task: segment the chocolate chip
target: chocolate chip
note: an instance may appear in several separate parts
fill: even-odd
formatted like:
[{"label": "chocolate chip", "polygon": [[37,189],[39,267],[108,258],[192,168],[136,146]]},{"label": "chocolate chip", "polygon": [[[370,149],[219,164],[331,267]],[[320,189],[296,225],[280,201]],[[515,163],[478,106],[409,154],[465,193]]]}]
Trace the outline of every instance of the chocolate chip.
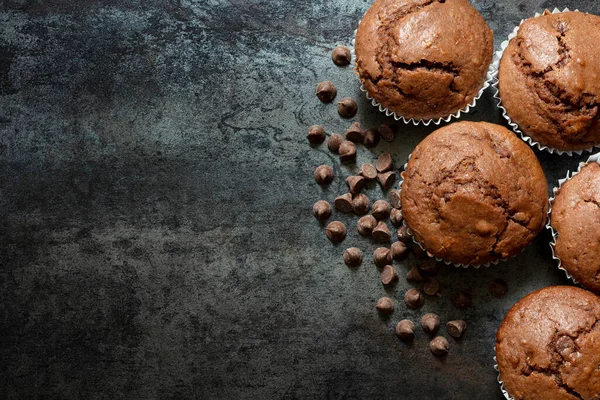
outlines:
[{"label": "chocolate chip", "polygon": [[349,97],[345,97],[340,100],[337,105],[339,115],[343,118],[351,118],[355,116],[357,112],[358,106],[355,100]]},{"label": "chocolate chip", "polygon": [[331,215],[331,207],[330,205],[327,201],[321,200],[317,202],[316,202],[313,207],[313,214],[317,220],[323,221],[328,219]]},{"label": "chocolate chip", "polygon": [[344,140],[343,136],[339,134],[335,133],[328,138],[327,145],[330,151],[334,153],[338,153],[340,145]]},{"label": "chocolate chip", "polygon": [[432,296],[437,295],[439,292],[440,288],[440,284],[438,280],[434,278],[429,278],[424,285],[423,291],[424,289],[425,294]]},{"label": "chocolate chip", "polygon": [[407,341],[415,339],[414,338],[414,324],[411,320],[404,319],[397,323],[396,330],[395,330],[398,337],[403,340]]},{"label": "chocolate chip", "polygon": [[361,128],[361,126],[359,122],[354,122],[346,132],[346,139],[355,143],[362,143],[364,134]]},{"label": "chocolate chip", "polygon": [[369,215],[365,215],[358,220],[357,226],[359,234],[363,236],[371,236],[373,229],[377,226],[377,222],[373,216]]},{"label": "chocolate chip", "polygon": [[334,178],[334,173],[333,168],[327,165],[322,165],[318,167],[317,167],[314,172],[314,178],[317,183],[321,185],[323,185],[328,184],[332,182]]},{"label": "chocolate chip", "polygon": [[442,357],[447,355],[449,351],[449,344],[446,338],[442,337],[443,336],[439,336],[437,337],[436,337],[432,340],[431,341],[429,345],[430,350],[433,355],[438,357]]},{"label": "chocolate chip", "polygon": [[421,320],[421,325],[424,331],[429,334],[435,334],[439,329],[441,321],[440,320],[439,316],[433,313],[428,313],[424,315],[423,316]]},{"label": "chocolate chip", "polygon": [[394,208],[393,208],[390,213],[390,220],[394,226],[398,227],[402,225],[403,217],[402,211],[400,209]]},{"label": "chocolate chip", "polygon": [[350,267],[354,267],[359,266],[362,262],[363,258],[363,254],[361,250],[359,248],[353,247],[345,250],[343,255],[345,264]]},{"label": "chocolate chip", "polygon": [[343,161],[351,161],[355,160],[356,156],[356,147],[354,143],[346,140],[344,140],[340,145],[339,150],[340,160]]},{"label": "chocolate chip", "polygon": [[[437,262],[435,258],[429,258],[420,262],[419,267],[422,272],[427,275],[431,275],[436,276],[439,272],[440,267],[440,263]],[[417,245],[415,244],[415,246],[419,246]]]},{"label": "chocolate chip", "polygon": [[382,270],[380,275],[381,281],[384,286],[390,285],[396,281],[397,281],[398,277],[398,276],[393,266],[389,265],[385,265]]},{"label": "chocolate chip", "polygon": [[391,246],[391,251],[393,259],[400,261],[406,258],[408,254],[408,249],[405,243],[401,242],[397,241],[399,242],[394,242]]},{"label": "chocolate chip", "polygon": [[391,142],[393,141],[395,137],[395,133],[393,129],[388,125],[384,124],[379,127],[379,133],[382,139],[387,142]]},{"label": "chocolate chip", "polygon": [[422,247],[417,244],[415,244],[411,246],[411,249],[414,256],[418,259],[424,259],[430,257],[425,250],[421,248]]},{"label": "chocolate chip", "polygon": [[377,172],[375,168],[372,164],[362,164],[360,171],[360,175],[364,177],[364,178],[368,180],[372,180],[376,179],[377,175]]},{"label": "chocolate chip", "polygon": [[380,136],[378,131],[374,129],[367,129],[364,133],[363,144],[367,147],[371,148],[376,146],[380,140]]},{"label": "chocolate chip", "polygon": [[419,309],[424,305],[425,299],[421,291],[414,288],[410,288],[405,294],[404,300],[408,308],[413,309]]},{"label": "chocolate chip", "polygon": [[326,137],[326,135],[325,131],[323,127],[318,125],[313,125],[308,128],[307,133],[307,137],[308,141],[312,144],[319,144],[323,143]]},{"label": "chocolate chip", "polygon": [[446,324],[446,328],[449,335],[457,339],[461,337],[463,333],[467,326],[467,325],[466,321],[462,320],[453,320],[455,321],[450,321]]},{"label": "chocolate chip", "polygon": [[373,255],[373,259],[375,263],[378,267],[383,267],[389,264],[393,261],[392,260],[390,249],[384,247],[380,247],[375,250]]},{"label": "chocolate chip", "polygon": [[453,298],[453,302],[455,306],[456,307],[460,309],[464,309],[468,308],[471,304],[472,299],[470,293],[469,293],[465,291],[458,291]]},{"label": "chocolate chip", "polygon": [[376,168],[378,172],[383,173],[389,171],[393,169],[393,161],[391,155],[388,153],[383,153],[378,159],[376,163]]},{"label": "chocolate chip", "polygon": [[396,179],[396,176],[394,172],[390,171],[391,172],[379,173],[377,177],[380,184],[383,190],[385,191],[392,187]]},{"label": "chocolate chip", "polygon": [[346,180],[348,186],[350,191],[352,194],[356,194],[360,192],[363,188],[365,183],[365,181],[364,177],[360,176],[349,176]]},{"label": "chocolate chip", "polygon": [[334,199],[334,205],[337,210],[344,213],[348,213],[352,211],[353,209],[353,201],[351,193],[347,193],[340,196],[339,196]]},{"label": "chocolate chip", "polygon": [[346,229],[345,225],[341,222],[337,221],[333,221],[327,226],[326,231],[327,236],[332,242],[337,243],[344,241],[346,234]]},{"label": "chocolate chip", "polygon": [[412,240],[412,238],[410,234],[409,236],[408,229],[406,226],[401,226],[397,231],[397,236],[398,240],[403,242],[406,243],[410,243]]},{"label": "chocolate chip", "polygon": [[504,280],[500,279],[493,279],[489,284],[488,288],[491,295],[495,297],[503,297],[508,291],[508,285]]},{"label": "chocolate chip", "polygon": [[369,210],[370,204],[370,202],[368,198],[365,194],[358,194],[353,198],[352,203],[352,208],[353,212],[357,215],[362,215],[366,214]]},{"label": "chocolate chip", "polygon": [[392,207],[397,209],[401,209],[401,195],[399,190],[391,190],[389,194],[389,200]]},{"label": "chocolate chip", "polygon": [[573,353],[577,351],[577,347],[572,337],[566,336],[561,336],[556,340],[555,347],[556,351],[564,358],[567,359]]},{"label": "chocolate chip", "polygon": [[391,235],[389,229],[384,221],[379,221],[378,225],[373,229],[372,236],[374,240],[380,243],[386,243],[390,241]]},{"label": "chocolate chip", "polygon": [[376,219],[381,220],[386,219],[389,217],[390,211],[390,206],[388,202],[384,200],[378,200],[373,203],[372,210],[372,214]]},{"label": "chocolate chip", "polygon": [[384,315],[390,315],[392,314],[394,310],[394,306],[393,301],[391,298],[387,297],[382,297],[377,303],[376,307],[379,312]]},{"label": "chocolate chip", "polygon": [[316,90],[316,94],[320,101],[324,103],[329,103],[334,100],[337,94],[337,90],[333,83],[329,81],[324,81],[319,83]]},{"label": "chocolate chip", "polygon": [[332,52],[332,59],[335,65],[340,66],[346,66],[350,64],[351,60],[351,53],[349,48],[344,46],[337,46]]},{"label": "chocolate chip", "polygon": [[423,282],[426,280],[425,279],[419,270],[416,266],[413,266],[406,276],[407,281],[414,282]]}]

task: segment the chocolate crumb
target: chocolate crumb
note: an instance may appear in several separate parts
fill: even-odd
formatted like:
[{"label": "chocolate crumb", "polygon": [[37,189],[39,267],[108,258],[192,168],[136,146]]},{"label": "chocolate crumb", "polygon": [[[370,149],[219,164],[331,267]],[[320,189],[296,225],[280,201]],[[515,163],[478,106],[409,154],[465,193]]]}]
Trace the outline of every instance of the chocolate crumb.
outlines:
[{"label": "chocolate crumb", "polygon": [[467,326],[467,325],[466,321],[462,320],[456,320],[452,321],[449,321],[446,325],[447,331],[449,335],[457,339],[461,337],[463,333]]},{"label": "chocolate crumb", "polygon": [[443,336],[439,336],[431,340],[429,347],[431,352],[434,356],[441,357],[445,356],[448,354],[449,350],[449,344],[446,338],[442,337]]},{"label": "chocolate crumb", "polygon": [[334,172],[331,166],[326,165],[322,165],[318,167],[317,167],[314,172],[314,178],[316,182],[320,185],[323,185],[328,184],[332,182],[334,178]]},{"label": "chocolate crumb", "polygon": [[377,172],[375,168],[372,164],[362,164],[360,171],[360,175],[364,177],[365,179],[369,180],[373,180],[377,178]]},{"label": "chocolate crumb", "polygon": [[414,324],[412,321],[405,319],[406,320],[402,320],[397,324],[396,329],[396,333],[399,338],[406,341],[415,339],[414,338]]},{"label": "chocolate crumb", "polygon": [[333,101],[337,95],[337,90],[335,86],[332,82],[328,81],[324,81],[319,83],[316,90],[316,94],[320,101],[324,103],[329,103]]},{"label": "chocolate crumb", "polygon": [[330,205],[327,201],[321,200],[317,202],[316,202],[313,207],[313,214],[317,220],[322,221],[327,220],[331,215],[331,207]]},{"label": "chocolate crumb", "polygon": [[461,290],[457,292],[453,298],[453,302],[455,306],[456,307],[460,309],[464,309],[468,308],[471,304],[472,300],[470,293]]},{"label": "chocolate crumb", "polygon": [[493,279],[489,284],[488,289],[491,295],[499,298],[505,296],[508,291],[508,285],[505,280],[499,279]]},{"label": "chocolate crumb", "polygon": [[342,222],[338,221],[333,221],[327,226],[326,231],[327,236],[332,242],[337,243],[343,242],[346,236],[346,227]]},{"label": "chocolate crumb", "polygon": [[344,140],[343,136],[337,133],[333,133],[329,138],[327,142],[327,145],[330,151],[334,153],[338,153],[339,152],[339,148],[341,144]]},{"label": "chocolate crumb", "polygon": [[421,320],[421,325],[424,331],[429,334],[435,334],[439,329],[441,321],[440,320],[439,316],[433,313],[428,313],[424,315],[423,316]]},{"label": "chocolate crumb", "polygon": [[391,298],[387,297],[382,297],[377,303],[376,307],[379,312],[383,315],[387,316],[392,314],[394,310],[394,306],[393,301]]},{"label": "chocolate crumb", "polygon": [[362,215],[366,214],[369,210],[370,204],[370,202],[368,198],[365,194],[358,194],[353,198],[352,202],[352,206],[353,212],[357,215]]},{"label": "chocolate crumb", "polygon": [[363,254],[361,250],[359,248],[353,247],[345,250],[343,255],[345,264],[350,267],[354,267],[359,266],[362,262],[363,258]]},{"label": "chocolate crumb", "polygon": [[382,270],[381,273],[380,278],[383,285],[386,286],[390,285],[397,281],[398,277],[398,276],[393,266],[389,265],[385,265]]},{"label": "chocolate crumb", "polygon": [[312,144],[319,144],[323,143],[326,137],[326,133],[323,127],[318,125],[313,125],[308,128],[307,133],[307,137],[308,141]]},{"label": "chocolate crumb", "polygon": [[346,66],[350,64],[351,60],[351,53],[349,48],[345,46],[337,46],[332,52],[332,60],[336,66]]},{"label": "chocolate crumb", "polygon": [[375,263],[378,267],[383,267],[389,264],[393,261],[392,260],[390,249],[384,247],[380,247],[375,250],[373,255],[373,259]]},{"label": "chocolate crumb", "polygon": [[376,219],[373,216],[369,215],[365,215],[358,220],[357,227],[358,231],[361,236],[371,236],[373,229],[376,227],[377,223]]},{"label": "chocolate crumb", "polygon": [[340,100],[337,105],[338,112],[341,117],[348,119],[353,117],[357,114],[358,106],[355,100],[349,97],[345,97]]},{"label": "chocolate crumb", "polygon": [[404,301],[408,308],[413,309],[418,309],[422,307],[425,303],[425,299],[421,291],[414,288],[410,288],[405,294]]},{"label": "chocolate crumb", "polygon": [[367,147],[371,148],[376,146],[379,142],[380,138],[380,135],[378,131],[374,129],[367,129],[364,133],[363,144]]},{"label": "chocolate crumb", "polygon": [[339,211],[344,213],[348,213],[352,211],[353,209],[353,201],[351,193],[347,193],[342,195],[335,198],[334,203],[335,208]]}]

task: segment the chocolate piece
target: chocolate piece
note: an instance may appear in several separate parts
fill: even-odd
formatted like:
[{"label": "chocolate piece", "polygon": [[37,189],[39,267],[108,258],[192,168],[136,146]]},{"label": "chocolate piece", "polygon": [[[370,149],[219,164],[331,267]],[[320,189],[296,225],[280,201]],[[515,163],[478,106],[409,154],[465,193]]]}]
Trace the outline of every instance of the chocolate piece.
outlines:
[{"label": "chocolate piece", "polygon": [[389,194],[389,200],[392,207],[397,209],[401,209],[401,200],[400,191],[398,190],[391,190]]},{"label": "chocolate piece", "polygon": [[435,334],[439,329],[441,321],[440,320],[439,316],[433,313],[428,313],[424,315],[423,316],[421,320],[421,325],[424,331],[429,334]]},{"label": "chocolate piece", "polygon": [[367,147],[371,148],[376,146],[378,143],[380,139],[380,135],[378,131],[374,129],[367,129],[364,133],[363,144]]},{"label": "chocolate piece", "polygon": [[362,143],[364,134],[361,128],[361,126],[359,122],[354,122],[346,132],[346,139],[355,143]]},{"label": "chocolate piece", "polygon": [[356,147],[354,143],[346,140],[340,144],[339,150],[340,160],[343,161],[351,161],[355,160],[356,156]]},{"label": "chocolate piece", "polygon": [[393,261],[392,260],[390,249],[384,247],[380,247],[375,250],[373,255],[373,259],[375,263],[378,267],[383,267],[389,264]]},{"label": "chocolate piece", "polygon": [[378,159],[376,163],[376,168],[379,173],[382,173],[387,172],[393,169],[393,161],[391,155],[388,153],[383,153]]},{"label": "chocolate piece", "polygon": [[364,177],[360,176],[349,176],[346,180],[348,186],[350,191],[350,193],[355,194],[359,193],[362,189],[364,187],[365,181]]},{"label": "chocolate piece", "polygon": [[347,193],[342,195],[335,198],[334,203],[335,208],[340,211],[344,213],[348,213],[352,211],[353,209],[353,201],[351,193]]},{"label": "chocolate piece", "polygon": [[470,293],[461,290],[457,292],[453,298],[453,302],[455,306],[456,307],[460,309],[464,309],[468,308],[471,304],[472,299]]},{"label": "chocolate piece", "polygon": [[381,220],[386,219],[389,217],[390,211],[390,206],[388,202],[384,200],[378,200],[373,204],[372,209],[372,214],[376,219]]},{"label": "chocolate piece", "polygon": [[438,357],[442,357],[447,355],[449,351],[449,344],[447,339],[441,336],[437,336],[439,337],[436,337],[432,340],[431,341],[429,345],[430,350],[433,355]]},{"label": "chocolate piece", "polygon": [[397,281],[398,277],[398,276],[395,270],[392,265],[385,265],[382,270],[380,276],[382,284],[385,286],[389,285]]},{"label": "chocolate piece", "polygon": [[398,240],[403,242],[405,243],[409,243],[413,240],[411,236],[408,232],[408,228],[405,226],[401,226],[397,231],[397,236]]},{"label": "chocolate piece", "polygon": [[411,247],[412,252],[414,256],[418,259],[424,259],[430,257],[425,250],[421,248],[422,247],[415,243],[413,243],[413,244]]},{"label": "chocolate piece", "polygon": [[373,216],[369,215],[365,215],[358,220],[357,226],[359,234],[363,236],[371,236],[373,229],[376,227],[377,223],[376,219]]},{"label": "chocolate piece", "polygon": [[361,166],[360,175],[362,176],[366,179],[368,180],[372,180],[376,179],[377,175],[377,172],[375,168],[372,164],[364,164]]},{"label": "chocolate piece", "polygon": [[312,144],[319,144],[323,143],[326,137],[326,135],[325,131],[323,127],[318,125],[313,125],[308,128],[307,133],[307,137],[308,141]]},{"label": "chocolate piece", "polygon": [[402,225],[403,217],[401,210],[396,208],[393,208],[390,213],[390,220],[394,226],[398,227]]},{"label": "chocolate piece", "polygon": [[354,267],[359,266],[362,262],[363,258],[363,254],[361,250],[359,248],[353,247],[345,250],[343,255],[345,264],[350,267]]},{"label": "chocolate piece", "polygon": [[440,284],[438,280],[434,278],[429,278],[424,285],[423,289],[425,293],[426,294],[432,296],[433,296],[438,294],[440,289]]},{"label": "chocolate piece", "polygon": [[337,46],[332,52],[332,59],[335,65],[340,66],[346,66],[350,64],[351,60],[351,53],[349,48],[344,46]]},{"label": "chocolate piece", "polygon": [[383,315],[390,315],[392,314],[394,310],[394,306],[393,301],[391,298],[387,297],[382,297],[377,303],[376,307],[379,312]]},{"label": "chocolate piece", "polygon": [[461,337],[463,333],[467,326],[467,325],[466,321],[462,320],[456,320],[452,321],[449,321],[446,325],[447,331],[449,335],[457,339]]},{"label": "chocolate piece", "polygon": [[328,184],[332,182],[334,178],[334,173],[333,168],[327,165],[322,165],[318,167],[317,167],[314,172],[314,178],[317,183],[321,185],[323,185]]},{"label": "chocolate piece", "polygon": [[333,221],[327,226],[326,231],[327,236],[332,242],[337,243],[344,241],[346,234],[346,227],[342,222],[338,221]]},{"label": "chocolate piece", "polygon": [[365,194],[358,194],[353,198],[352,203],[353,212],[357,215],[362,215],[366,214],[369,210],[370,204],[370,202],[368,198]]},{"label": "chocolate piece", "polygon": [[[437,262],[435,258],[429,258],[420,262],[419,267],[421,271],[425,274],[434,276],[438,274],[440,267],[440,263]],[[415,246],[419,246],[417,245],[415,244]]]},{"label": "chocolate piece", "polygon": [[379,133],[382,139],[387,142],[391,142],[395,139],[395,134],[394,129],[390,126],[386,124],[379,126]]},{"label": "chocolate piece", "polygon": [[398,241],[399,242],[394,242],[391,246],[391,250],[392,256],[394,260],[400,261],[406,258],[408,254],[408,249],[405,243]]},{"label": "chocolate piece", "polygon": [[374,240],[380,243],[385,243],[390,241],[391,235],[389,229],[384,221],[379,221],[378,225],[373,229],[372,236]]},{"label": "chocolate piece", "polygon": [[405,294],[404,300],[408,308],[413,309],[418,309],[422,307],[425,303],[425,299],[421,291],[414,288],[410,288]]},{"label": "chocolate piece", "polygon": [[339,115],[343,118],[347,118],[346,119],[354,117],[356,114],[358,109],[358,105],[354,99],[347,97],[340,99],[337,105]]},{"label": "chocolate piece", "polygon": [[334,100],[337,94],[337,90],[333,83],[329,81],[324,81],[319,83],[316,90],[316,94],[320,101],[324,103],[329,103]]},{"label": "chocolate piece", "polygon": [[327,220],[331,215],[331,207],[330,205],[327,201],[321,200],[317,202],[316,202],[313,207],[313,214],[315,218],[321,221]]},{"label": "chocolate piece", "polygon": [[377,178],[381,186],[384,191],[387,190],[392,187],[396,179],[396,176],[394,172],[390,171],[391,172],[387,172],[378,174]]},{"label": "chocolate piece", "polygon": [[414,282],[423,282],[426,280],[416,266],[413,266],[406,276],[407,281]]},{"label": "chocolate piece", "polygon": [[330,151],[334,153],[338,153],[340,145],[344,140],[343,136],[337,133],[333,133],[329,138],[327,142],[327,145]]},{"label": "chocolate piece", "polygon": [[396,330],[395,330],[398,337],[403,340],[407,341],[415,339],[414,338],[414,324],[411,320],[404,319],[397,323]]},{"label": "chocolate piece", "polygon": [[493,279],[489,284],[488,289],[491,295],[495,297],[503,297],[508,291],[508,285],[504,280],[500,279]]}]

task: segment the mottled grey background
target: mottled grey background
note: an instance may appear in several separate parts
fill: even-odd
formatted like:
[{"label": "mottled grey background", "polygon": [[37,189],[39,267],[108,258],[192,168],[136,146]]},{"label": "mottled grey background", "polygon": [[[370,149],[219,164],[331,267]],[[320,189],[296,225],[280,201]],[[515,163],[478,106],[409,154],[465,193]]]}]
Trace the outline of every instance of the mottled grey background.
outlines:
[{"label": "mottled grey background", "polygon": [[[351,217],[335,215],[351,227],[345,245],[332,246],[311,214],[312,203],[321,198],[331,200],[346,187],[341,178],[324,190],[312,181],[313,168],[322,163],[334,164],[337,175],[350,173],[323,146],[311,149],[304,137],[307,125],[322,123],[328,131],[343,131],[350,123],[339,119],[334,106],[319,104],[313,93],[317,81],[331,79],[341,94],[361,98],[358,118],[368,127],[387,121],[363,99],[351,69],[335,68],[328,55],[335,45],[348,43],[370,1],[356,0],[198,0],[98,0],[2,0],[0,12],[0,398],[7,399],[501,399],[492,360],[495,330],[508,308],[526,293],[546,285],[567,282],[551,261],[545,232],[523,254],[500,266],[480,271],[452,269],[442,272],[443,296],[417,312],[407,311],[400,300],[391,320],[380,320],[373,306],[384,293],[371,260],[354,271],[344,267],[341,256],[344,246],[359,245],[368,255],[376,245],[358,237]],[[462,341],[451,340],[451,352],[443,362],[431,356],[421,331],[412,347],[397,340],[392,327],[401,317],[416,319],[428,311],[439,312],[443,320],[465,317],[470,325]],[[600,14],[600,4],[593,0],[553,3],[545,1],[487,0],[474,3],[495,31],[497,45],[521,19],[547,7],[568,6]],[[359,162],[370,160],[389,150],[399,167],[416,144],[433,129],[402,126],[395,143],[359,150]],[[538,153],[551,185],[580,159]],[[469,119],[500,122],[489,90]],[[448,300],[458,288],[472,288],[474,306],[461,313]],[[485,287],[494,277],[505,277],[511,290],[504,300],[490,297]],[[410,285],[403,280],[389,294],[399,300]],[[372,199],[383,196],[374,186],[367,192]],[[401,274],[414,261],[396,265]]]}]

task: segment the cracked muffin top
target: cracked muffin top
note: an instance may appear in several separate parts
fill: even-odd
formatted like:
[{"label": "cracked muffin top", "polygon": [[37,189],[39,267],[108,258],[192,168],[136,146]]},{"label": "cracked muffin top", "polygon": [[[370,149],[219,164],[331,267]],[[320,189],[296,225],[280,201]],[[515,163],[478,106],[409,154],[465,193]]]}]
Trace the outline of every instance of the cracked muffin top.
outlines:
[{"label": "cracked muffin top", "polygon": [[404,218],[417,240],[434,256],[459,264],[479,265],[513,256],[531,242],[544,226],[548,207],[547,184],[543,171],[531,148],[507,129],[498,125],[482,122],[457,122],[436,130],[421,142],[415,149],[402,176],[401,204]]},{"label": "cracked muffin top", "polygon": [[511,40],[500,62],[499,69],[499,89],[503,104],[509,116],[525,134],[543,145],[564,151],[588,149],[600,143],[599,105],[600,101],[600,53],[596,50],[600,39],[600,17],[579,12],[567,12],[556,14],[547,14],[524,21],[520,28],[516,37]]},{"label": "cracked muffin top", "polygon": [[542,289],[528,295],[512,307],[501,324],[496,337],[496,356],[501,380],[504,381],[505,389],[515,400],[591,400],[600,398],[600,307],[600,298],[589,292],[579,288],[567,286],[556,286]]},{"label": "cracked muffin top", "polygon": [[590,162],[583,167],[579,173],[563,184],[554,201],[550,218],[552,227],[558,234],[555,247],[555,254],[561,261],[562,266],[580,283],[596,293],[600,293],[600,165],[594,162]]},{"label": "cracked muffin top", "polygon": [[364,16],[358,28],[355,41],[356,69],[361,80],[370,95],[383,106],[403,117],[427,120],[445,117],[466,107],[478,93],[486,80],[486,73],[493,56],[493,33],[477,10],[466,0],[377,0]]}]

